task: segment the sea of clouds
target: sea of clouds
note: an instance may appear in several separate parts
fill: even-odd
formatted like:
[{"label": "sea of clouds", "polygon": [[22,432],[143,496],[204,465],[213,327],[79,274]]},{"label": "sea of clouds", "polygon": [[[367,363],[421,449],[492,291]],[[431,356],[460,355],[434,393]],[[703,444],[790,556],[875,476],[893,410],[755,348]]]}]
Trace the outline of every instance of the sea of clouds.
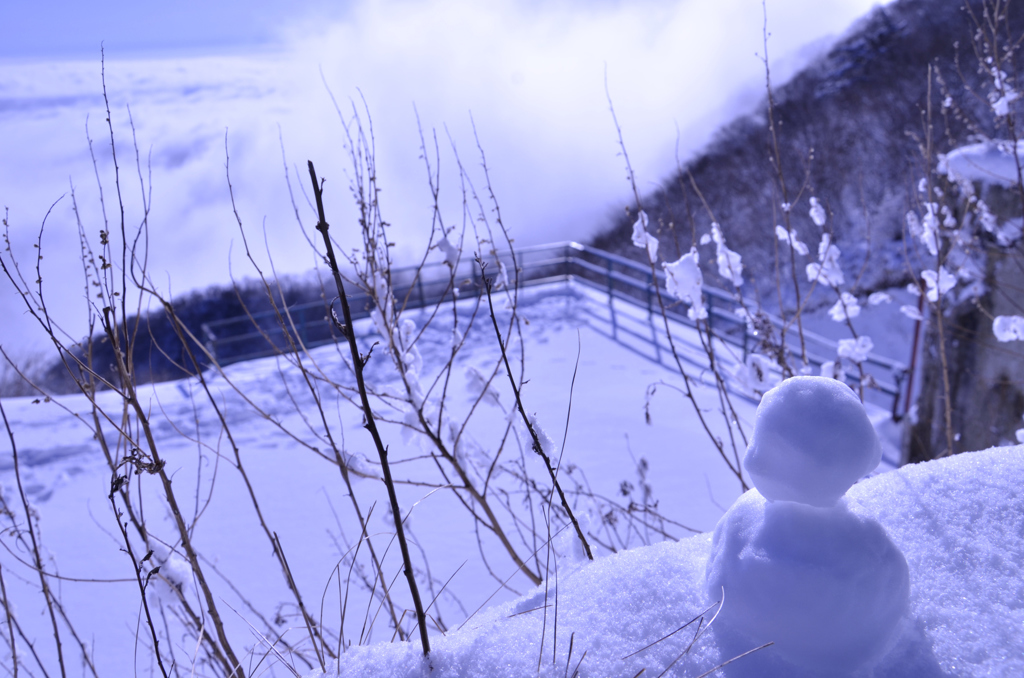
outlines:
[{"label": "sea of clouds", "polygon": [[[274,27],[275,40],[214,50],[189,48],[185,37],[179,50],[120,49],[131,29],[111,22],[114,38],[107,37],[105,70],[128,230],[141,223],[143,194],[149,206],[148,270],[156,287],[170,295],[252,274],[231,207],[224,162],[229,158],[237,209],[253,251],[264,267],[271,257],[279,273],[310,269],[315,260],[298,226],[285,179],[287,163],[298,210],[307,230],[315,221],[304,194],[307,158],[326,179],[327,209],[335,237],[347,248],[359,243],[348,188],[351,173],[332,93],[346,117],[356,108],[373,129],[383,217],[391,223],[396,259],[408,263],[421,252],[430,231],[432,201],[420,145],[421,128],[435,169],[434,134],[438,143],[445,225],[460,227],[465,222],[454,148],[479,192],[485,193],[477,140],[484,151],[504,221],[518,246],[589,238],[633,201],[607,100],[611,95],[641,192],[649,190],[707,142],[720,124],[751,109],[764,92],[763,6],[756,0],[684,0],[516,2],[356,0],[343,12],[301,14]],[[74,338],[85,332],[79,241],[71,189],[86,233],[95,245],[104,219],[88,139],[103,183],[106,214],[116,232],[119,222],[97,40],[94,57],[6,56],[0,91],[0,200],[9,210],[10,244],[32,282],[36,239],[45,216],[43,278],[50,310]],[[767,3],[773,80],[780,82],[824,49],[874,3],[869,0],[792,0]],[[4,284],[0,293],[4,348],[17,354],[29,351],[38,338],[20,302]]]}]

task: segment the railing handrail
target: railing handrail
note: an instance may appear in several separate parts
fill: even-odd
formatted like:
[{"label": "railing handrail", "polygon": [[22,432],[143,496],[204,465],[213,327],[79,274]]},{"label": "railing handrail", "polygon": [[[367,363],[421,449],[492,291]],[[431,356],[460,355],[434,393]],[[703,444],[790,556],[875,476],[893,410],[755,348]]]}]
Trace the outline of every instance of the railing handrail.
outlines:
[{"label": "railing handrail", "polygon": [[[516,276],[519,285],[530,285],[542,281],[575,279],[597,286],[612,297],[640,305],[640,300],[646,295],[648,313],[660,312],[651,306],[655,283],[664,295],[666,276],[664,271],[639,262],[574,241],[556,243],[519,248],[514,251],[519,270],[508,274]],[[391,276],[398,300],[405,296],[408,310],[438,303],[451,296],[452,271],[445,261],[392,269]],[[202,323],[201,329],[214,356],[218,344],[236,341],[281,329],[254,330],[252,325],[278,316],[275,310]],[[741,347],[746,355],[749,341],[746,320],[731,310],[723,310],[720,302],[738,305],[747,302],[741,295],[706,285],[701,288],[709,300],[708,309],[712,323],[725,321],[733,325],[737,334],[742,326],[742,339],[720,331],[715,334],[716,338]],[[891,372],[895,384],[875,382],[879,390],[898,399],[906,371],[904,363],[870,353],[863,363]],[[468,281],[468,294],[479,294],[477,263],[471,257],[464,257],[458,262],[455,272],[455,284],[461,286]],[[793,325],[772,314],[760,312],[779,331],[789,353],[799,358],[800,353],[794,348]],[[804,342],[824,351],[824,355],[835,355],[838,343],[804,328]],[[305,321],[305,310],[327,311],[323,300],[288,306],[289,313]],[[353,304],[354,318],[367,317],[370,298],[361,289],[351,297],[363,305]],[[235,357],[229,361],[236,362],[272,354],[281,347],[273,347]],[[487,253],[486,260],[512,263],[511,250]],[[218,336],[218,331],[244,321],[248,326],[248,332]],[[686,325],[696,325],[682,312],[670,307],[667,311],[671,319]],[[820,366],[824,359],[809,353],[809,359]],[[533,260],[538,253],[552,255],[539,260]],[[573,270],[574,265],[587,275],[577,275]],[[429,276],[435,270],[445,272],[440,276]],[[308,348],[326,342],[304,343]],[[585,255],[604,265],[586,260]],[[673,308],[681,304],[673,299]]]}]

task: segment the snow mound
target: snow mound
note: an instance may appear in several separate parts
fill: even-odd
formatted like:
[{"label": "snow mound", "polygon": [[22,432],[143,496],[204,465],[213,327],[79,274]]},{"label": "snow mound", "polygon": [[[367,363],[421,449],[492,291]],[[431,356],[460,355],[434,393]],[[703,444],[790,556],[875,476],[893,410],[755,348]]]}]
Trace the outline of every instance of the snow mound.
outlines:
[{"label": "snow mound", "polygon": [[862,404],[847,385],[832,379],[808,376],[790,378],[765,394],[757,410],[752,438],[743,463],[757,488],[766,499],[793,501],[820,507],[834,506],[841,496],[858,480],[877,466],[881,459],[880,443]]},{"label": "snow mound", "polygon": [[941,157],[938,170],[946,173],[951,180],[960,183],[977,181],[1009,187],[1017,183],[1018,177],[1018,163],[1017,158],[1024,154],[1024,141],[1018,141],[1015,148],[1013,142],[1004,140],[990,140],[960,147]]},{"label": "snow mound", "polygon": [[[859,678],[934,678],[1024,675],[1024,523],[1024,445],[972,453],[903,468],[859,482],[835,510],[846,513],[851,534],[862,529],[853,525],[863,519],[876,519],[905,557],[909,573],[909,606],[904,620],[891,632],[892,647],[878,663],[853,673]],[[350,648],[327,676],[376,676],[380,678],[444,678],[481,676],[523,677],[579,675],[600,676],[658,676],[672,664],[666,676],[698,676],[736,655],[718,618],[687,653],[697,622],[666,638],[719,599],[705,592],[704,569],[712,544],[707,534],[680,541],[630,550],[600,559],[549,583],[546,602],[543,586],[510,603],[496,606],[471,618],[463,627],[433,640],[430,658],[424,661],[417,643],[394,643]],[[734,661],[716,675],[792,678],[823,675],[819,670],[794,668],[779,661],[779,648],[774,645]],[[751,493],[737,504],[750,507],[764,501]],[[744,604],[739,595],[727,595],[724,609]],[[841,675],[850,667],[834,666],[825,675]],[[557,647],[554,643],[555,599],[557,603]],[[801,507],[807,518],[815,509]]]},{"label": "snow mound", "polygon": [[716,624],[732,633],[719,634],[734,655],[766,642],[774,642],[777,656],[790,663],[810,669],[840,674],[839,667],[855,668],[877,662],[889,649],[891,638],[907,608],[909,589],[908,567],[900,551],[877,521],[852,514],[843,501],[834,507],[820,508],[787,501],[768,502],[754,489],[739,498],[717,525],[706,575],[709,596],[717,596],[724,587],[726,600]]},{"label": "snow mound", "polygon": [[[460,629],[432,639],[430,657],[425,661],[418,643],[394,643],[349,648],[337,672],[314,672],[309,678],[325,676],[396,678],[557,677],[572,676],[578,667],[580,676],[633,676],[641,671],[654,677],[669,667],[692,642],[696,621],[683,631],[644,650],[650,644],[684,625],[711,604],[696,583],[701,580],[710,540],[706,534],[676,543],[666,542],[627,551],[589,563],[567,575],[563,574],[514,601],[497,605],[469,619]],[[686,656],[683,665],[713,667],[719,662],[717,652],[705,633]]]}]

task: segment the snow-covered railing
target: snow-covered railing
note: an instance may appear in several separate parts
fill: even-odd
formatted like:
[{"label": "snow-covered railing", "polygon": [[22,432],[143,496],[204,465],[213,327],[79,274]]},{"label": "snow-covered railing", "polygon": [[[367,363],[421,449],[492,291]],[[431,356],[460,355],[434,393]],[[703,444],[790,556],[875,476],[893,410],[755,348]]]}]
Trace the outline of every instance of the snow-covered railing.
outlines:
[{"label": "snow-covered railing", "polygon": [[[522,287],[571,280],[606,293],[610,300],[623,300],[645,309],[651,318],[660,313],[654,285],[662,290],[669,320],[693,327],[695,323],[686,316],[688,305],[665,294],[665,273],[638,262],[575,242],[570,242],[516,249],[514,262],[510,251],[487,255],[486,275],[497,274],[499,261],[509,272],[519,269],[518,282]],[[205,323],[201,326],[207,348],[221,366],[291,350],[277,313],[263,312]],[[453,294],[449,264],[442,261],[417,267],[394,268],[391,272],[391,286],[399,308],[411,310],[452,300]],[[703,291],[708,314],[707,322],[717,338],[738,348],[744,359],[762,340],[749,332],[747,322],[734,311],[738,306],[735,294],[705,285]],[[328,320],[330,310],[323,301],[289,306],[285,324],[292,328],[291,341],[309,348],[337,341],[339,334]],[[892,412],[896,416],[901,393],[906,387],[906,365],[872,353],[862,362],[867,386],[892,399]],[[456,267],[454,279],[458,298],[474,297],[482,291],[480,268],[474,259],[464,257]],[[836,360],[838,343],[804,329],[803,339],[810,365],[818,370],[823,363]],[[800,338],[796,326],[770,314],[763,315],[776,331],[775,341],[783,340],[795,363],[799,362]],[[354,319],[369,317],[373,302],[361,289],[351,294],[350,303]],[[611,316],[613,338],[620,331],[629,333],[632,338],[650,343],[658,342],[656,335],[645,335],[618,327],[614,311]],[[851,371],[846,374],[847,381],[858,384],[861,374]]]}]

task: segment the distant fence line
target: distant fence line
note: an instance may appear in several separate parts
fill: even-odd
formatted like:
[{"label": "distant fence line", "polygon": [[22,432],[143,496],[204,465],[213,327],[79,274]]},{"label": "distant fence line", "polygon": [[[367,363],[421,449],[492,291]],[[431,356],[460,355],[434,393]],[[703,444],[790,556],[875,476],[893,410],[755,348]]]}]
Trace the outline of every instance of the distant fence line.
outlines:
[{"label": "distant fence line", "polygon": [[[656,301],[655,284],[665,293],[665,273],[624,257],[573,242],[517,249],[515,255],[517,274],[510,251],[489,255],[487,277],[497,276],[498,262],[505,264],[510,279],[517,275],[520,287],[572,280],[607,294],[611,310],[611,334],[614,339],[618,330],[613,300],[620,299],[646,310],[650,317],[661,313]],[[276,312],[267,311],[202,323],[201,328],[206,347],[220,366],[290,351],[290,342]],[[390,284],[399,308],[407,311],[461,298],[471,298],[483,293],[480,269],[473,259],[464,257],[456,269],[454,279],[457,292],[453,291],[451,272],[447,262],[428,263],[420,267],[392,268]],[[746,321],[735,313],[736,295],[707,285],[703,289],[708,315],[706,322],[716,338],[740,349],[744,359],[761,340],[750,333]],[[292,343],[310,348],[337,341],[341,337],[329,319],[329,305],[324,301],[287,306]],[[868,386],[892,398],[892,415],[897,419],[901,394],[908,386],[907,367],[899,362],[871,353],[863,363]],[[802,334],[809,364],[818,370],[824,362],[836,359],[837,343],[805,329]],[[790,356],[800,361],[800,337],[796,328],[777,317],[765,314]],[[354,320],[369,317],[374,305],[364,291],[354,287],[348,297]],[[670,320],[692,327],[696,324],[686,316],[687,304],[673,301],[666,313]],[[658,354],[667,347],[659,345],[656,333],[646,338],[631,332],[632,336],[652,344]],[[847,379],[859,383],[860,374],[846,373]]]}]

